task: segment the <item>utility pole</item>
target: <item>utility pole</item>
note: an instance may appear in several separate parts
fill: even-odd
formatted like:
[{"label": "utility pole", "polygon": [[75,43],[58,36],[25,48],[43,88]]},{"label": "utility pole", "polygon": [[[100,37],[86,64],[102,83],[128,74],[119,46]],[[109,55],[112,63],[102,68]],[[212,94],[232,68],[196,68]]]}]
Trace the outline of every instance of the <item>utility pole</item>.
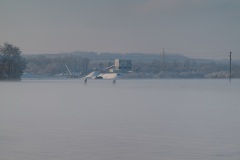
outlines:
[{"label": "utility pole", "polygon": [[166,63],[165,56],[165,52],[164,47],[162,53],[160,51],[159,60],[157,60],[157,72],[159,73],[161,71],[165,71]]},{"label": "utility pole", "polygon": [[160,51],[159,59],[157,61],[157,73],[160,73],[160,63],[161,57],[161,53]]},{"label": "utility pole", "polygon": [[231,56],[232,52],[230,50],[230,63],[229,70],[230,68],[229,73],[229,81],[231,84],[231,60],[232,60]]},{"label": "utility pole", "polygon": [[165,70],[166,63],[165,60],[165,51],[163,47],[162,56],[163,68],[164,72]]}]

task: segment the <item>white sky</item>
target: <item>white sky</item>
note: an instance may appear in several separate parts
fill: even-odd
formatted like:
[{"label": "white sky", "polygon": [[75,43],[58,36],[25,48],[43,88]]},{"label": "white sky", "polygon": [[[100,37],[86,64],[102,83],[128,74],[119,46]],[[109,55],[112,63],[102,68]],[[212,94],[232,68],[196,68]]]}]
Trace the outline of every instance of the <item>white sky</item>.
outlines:
[{"label": "white sky", "polygon": [[0,44],[8,42],[20,47],[23,53],[45,53],[68,52],[79,50],[81,51],[110,52],[126,53],[130,52],[157,53],[161,52],[163,47],[169,53],[181,53],[192,56],[198,56],[202,58],[227,57],[230,50],[233,51],[233,55],[240,57],[240,0],[0,0]]}]

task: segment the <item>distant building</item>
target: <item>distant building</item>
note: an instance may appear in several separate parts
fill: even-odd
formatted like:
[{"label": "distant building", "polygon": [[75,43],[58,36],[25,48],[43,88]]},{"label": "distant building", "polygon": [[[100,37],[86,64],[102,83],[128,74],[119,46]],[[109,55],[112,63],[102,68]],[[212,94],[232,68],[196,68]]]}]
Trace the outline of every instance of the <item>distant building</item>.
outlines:
[{"label": "distant building", "polygon": [[115,59],[115,69],[117,70],[124,71],[122,72],[128,71],[132,69],[132,61],[131,60],[127,60]]}]

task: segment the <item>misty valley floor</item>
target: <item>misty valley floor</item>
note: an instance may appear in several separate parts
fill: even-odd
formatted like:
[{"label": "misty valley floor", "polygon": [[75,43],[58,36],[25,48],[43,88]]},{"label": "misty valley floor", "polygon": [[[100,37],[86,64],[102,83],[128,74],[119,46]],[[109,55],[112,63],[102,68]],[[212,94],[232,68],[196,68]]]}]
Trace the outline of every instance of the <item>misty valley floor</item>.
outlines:
[{"label": "misty valley floor", "polygon": [[46,159],[57,160],[136,160],[157,160],[161,159],[168,160],[184,160],[188,159],[195,160],[207,159],[212,160],[235,160],[240,159],[240,102],[239,98],[240,92],[240,79],[233,79],[231,84],[226,80],[118,80],[115,86],[108,80],[89,80],[86,86],[83,80],[24,80],[20,82],[0,82],[0,95],[1,99],[0,116],[0,159],[7,160],[42,160]]}]

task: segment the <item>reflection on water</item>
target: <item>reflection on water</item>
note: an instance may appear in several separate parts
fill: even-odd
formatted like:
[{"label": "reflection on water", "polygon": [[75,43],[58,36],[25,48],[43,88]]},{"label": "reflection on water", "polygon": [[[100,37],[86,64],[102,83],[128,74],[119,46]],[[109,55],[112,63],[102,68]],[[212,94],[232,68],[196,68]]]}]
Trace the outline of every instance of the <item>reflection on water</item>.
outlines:
[{"label": "reflection on water", "polygon": [[230,85],[227,80],[118,80],[115,86],[112,81],[98,80],[89,80],[85,86],[83,80],[24,80],[20,82],[0,82],[0,90],[0,159],[7,160],[77,160],[82,159],[101,160],[157,160],[161,159],[168,160],[184,160],[188,159],[195,160],[202,159],[215,160],[233,160],[240,159],[240,102],[239,98],[240,88],[240,80],[233,80]]}]

